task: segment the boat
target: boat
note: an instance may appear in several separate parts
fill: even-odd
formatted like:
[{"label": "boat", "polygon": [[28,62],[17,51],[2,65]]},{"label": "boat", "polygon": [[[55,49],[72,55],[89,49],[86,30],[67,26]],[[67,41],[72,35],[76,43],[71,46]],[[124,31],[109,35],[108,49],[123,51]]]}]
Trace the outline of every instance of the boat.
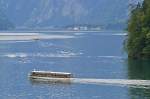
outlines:
[{"label": "boat", "polygon": [[71,73],[62,72],[58,72],[46,71],[34,71],[36,70],[32,71],[31,72],[29,75],[29,79],[30,77],[31,81],[38,82],[47,82],[62,83],[70,83],[70,79],[74,77],[73,76]]},{"label": "boat", "polygon": [[32,78],[36,77],[34,78],[38,77],[42,77],[55,78],[71,78],[74,76],[70,73],[63,72],[59,72],[45,71],[32,71],[29,76]]}]

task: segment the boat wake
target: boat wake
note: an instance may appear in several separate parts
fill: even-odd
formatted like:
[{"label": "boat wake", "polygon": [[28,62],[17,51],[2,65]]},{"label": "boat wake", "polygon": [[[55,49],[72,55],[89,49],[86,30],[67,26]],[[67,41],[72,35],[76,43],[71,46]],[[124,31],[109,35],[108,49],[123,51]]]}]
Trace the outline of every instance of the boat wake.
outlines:
[{"label": "boat wake", "polygon": [[128,87],[143,88],[145,88],[150,89],[150,80],[137,80],[121,79],[96,79],[80,78],[70,78],[69,81],[67,77],[67,79],[65,78],[50,78],[44,77],[46,78],[39,78],[32,80],[32,83],[38,84],[36,83],[45,84],[52,84],[50,83],[55,82],[57,84],[58,81],[60,85],[61,81],[63,85],[64,83],[67,84],[67,83],[70,84],[86,84],[101,85],[108,85],[115,86]]},{"label": "boat wake", "polygon": [[78,78],[74,78],[70,80],[74,83],[87,84],[93,84],[100,85],[104,84],[113,85],[117,85],[132,86],[149,86],[150,88],[150,80],[135,80],[121,79],[90,79]]}]

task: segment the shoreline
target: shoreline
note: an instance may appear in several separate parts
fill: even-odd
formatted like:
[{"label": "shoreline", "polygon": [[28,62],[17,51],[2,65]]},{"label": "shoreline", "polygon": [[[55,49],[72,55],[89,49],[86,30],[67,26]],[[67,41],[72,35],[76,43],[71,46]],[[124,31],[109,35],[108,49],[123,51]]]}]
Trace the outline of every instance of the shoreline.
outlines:
[{"label": "shoreline", "polygon": [[93,33],[91,32],[96,33],[101,32],[99,33],[104,32],[120,32],[127,33],[127,31],[125,31],[121,30],[123,31],[119,30],[118,31],[116,30],[117,31],[111,30],[98,30],[100,31],[94,30],[85,30],[87,31],[83,30],[76,31],[74,30],[11,30],[13,31],[9,30],[7,31],[0,31],[0,33],[50,33],[54,32],[55,33],[64,33],[62,32],[71,33],[82,33],[80,32],[89,33]]}]

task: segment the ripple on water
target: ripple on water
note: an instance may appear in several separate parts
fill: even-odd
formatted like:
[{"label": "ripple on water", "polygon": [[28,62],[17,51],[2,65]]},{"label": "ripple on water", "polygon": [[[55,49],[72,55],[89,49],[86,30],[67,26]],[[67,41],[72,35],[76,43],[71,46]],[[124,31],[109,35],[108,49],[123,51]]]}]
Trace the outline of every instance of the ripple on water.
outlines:
[{"label": "ripple on water", "polygon": [[76,53],[70,52],[61,51],[58,53],[10,53],[1,55],[1,57],[15,58],[20,58],[33,57],[39,57],[43,58],[52,57],[52,58],[55,57],[53,58],[57,57],[60,58],[58,57],[62,58],[61,57],[63,58],[76,57],[79,55],[80,55],[80,53]]}]

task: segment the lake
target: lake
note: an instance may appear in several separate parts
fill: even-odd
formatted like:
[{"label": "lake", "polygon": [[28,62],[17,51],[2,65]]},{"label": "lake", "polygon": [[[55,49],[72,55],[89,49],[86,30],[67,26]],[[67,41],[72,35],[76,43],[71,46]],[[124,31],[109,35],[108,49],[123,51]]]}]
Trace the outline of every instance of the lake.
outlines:
[{"label": "lake", "polygon": [[68,72],[73,73],[75,77],[80,78],[105,79],[131,79],[146,80],[150,80],[150,61],[146,60],[145,61],[139,60],[131,60],[127,59],[127,56],[123,46],[126,37],[125,32],[113,31],[91,32],[62,32],[40,32],[40,34],[53,35],[58,35],[54,38],[45,39],[41,40],[10,40],[0,41],[0,99],[111,99],[150,99],[150,86],[130,86],[126,85],[106,84],[92,84],[88,83],[84,84],[80,83],[57,84],[49,83],[43,83],[31,81],[28,77],[28,74],[33,70],[47,70],[63,72]]}]

